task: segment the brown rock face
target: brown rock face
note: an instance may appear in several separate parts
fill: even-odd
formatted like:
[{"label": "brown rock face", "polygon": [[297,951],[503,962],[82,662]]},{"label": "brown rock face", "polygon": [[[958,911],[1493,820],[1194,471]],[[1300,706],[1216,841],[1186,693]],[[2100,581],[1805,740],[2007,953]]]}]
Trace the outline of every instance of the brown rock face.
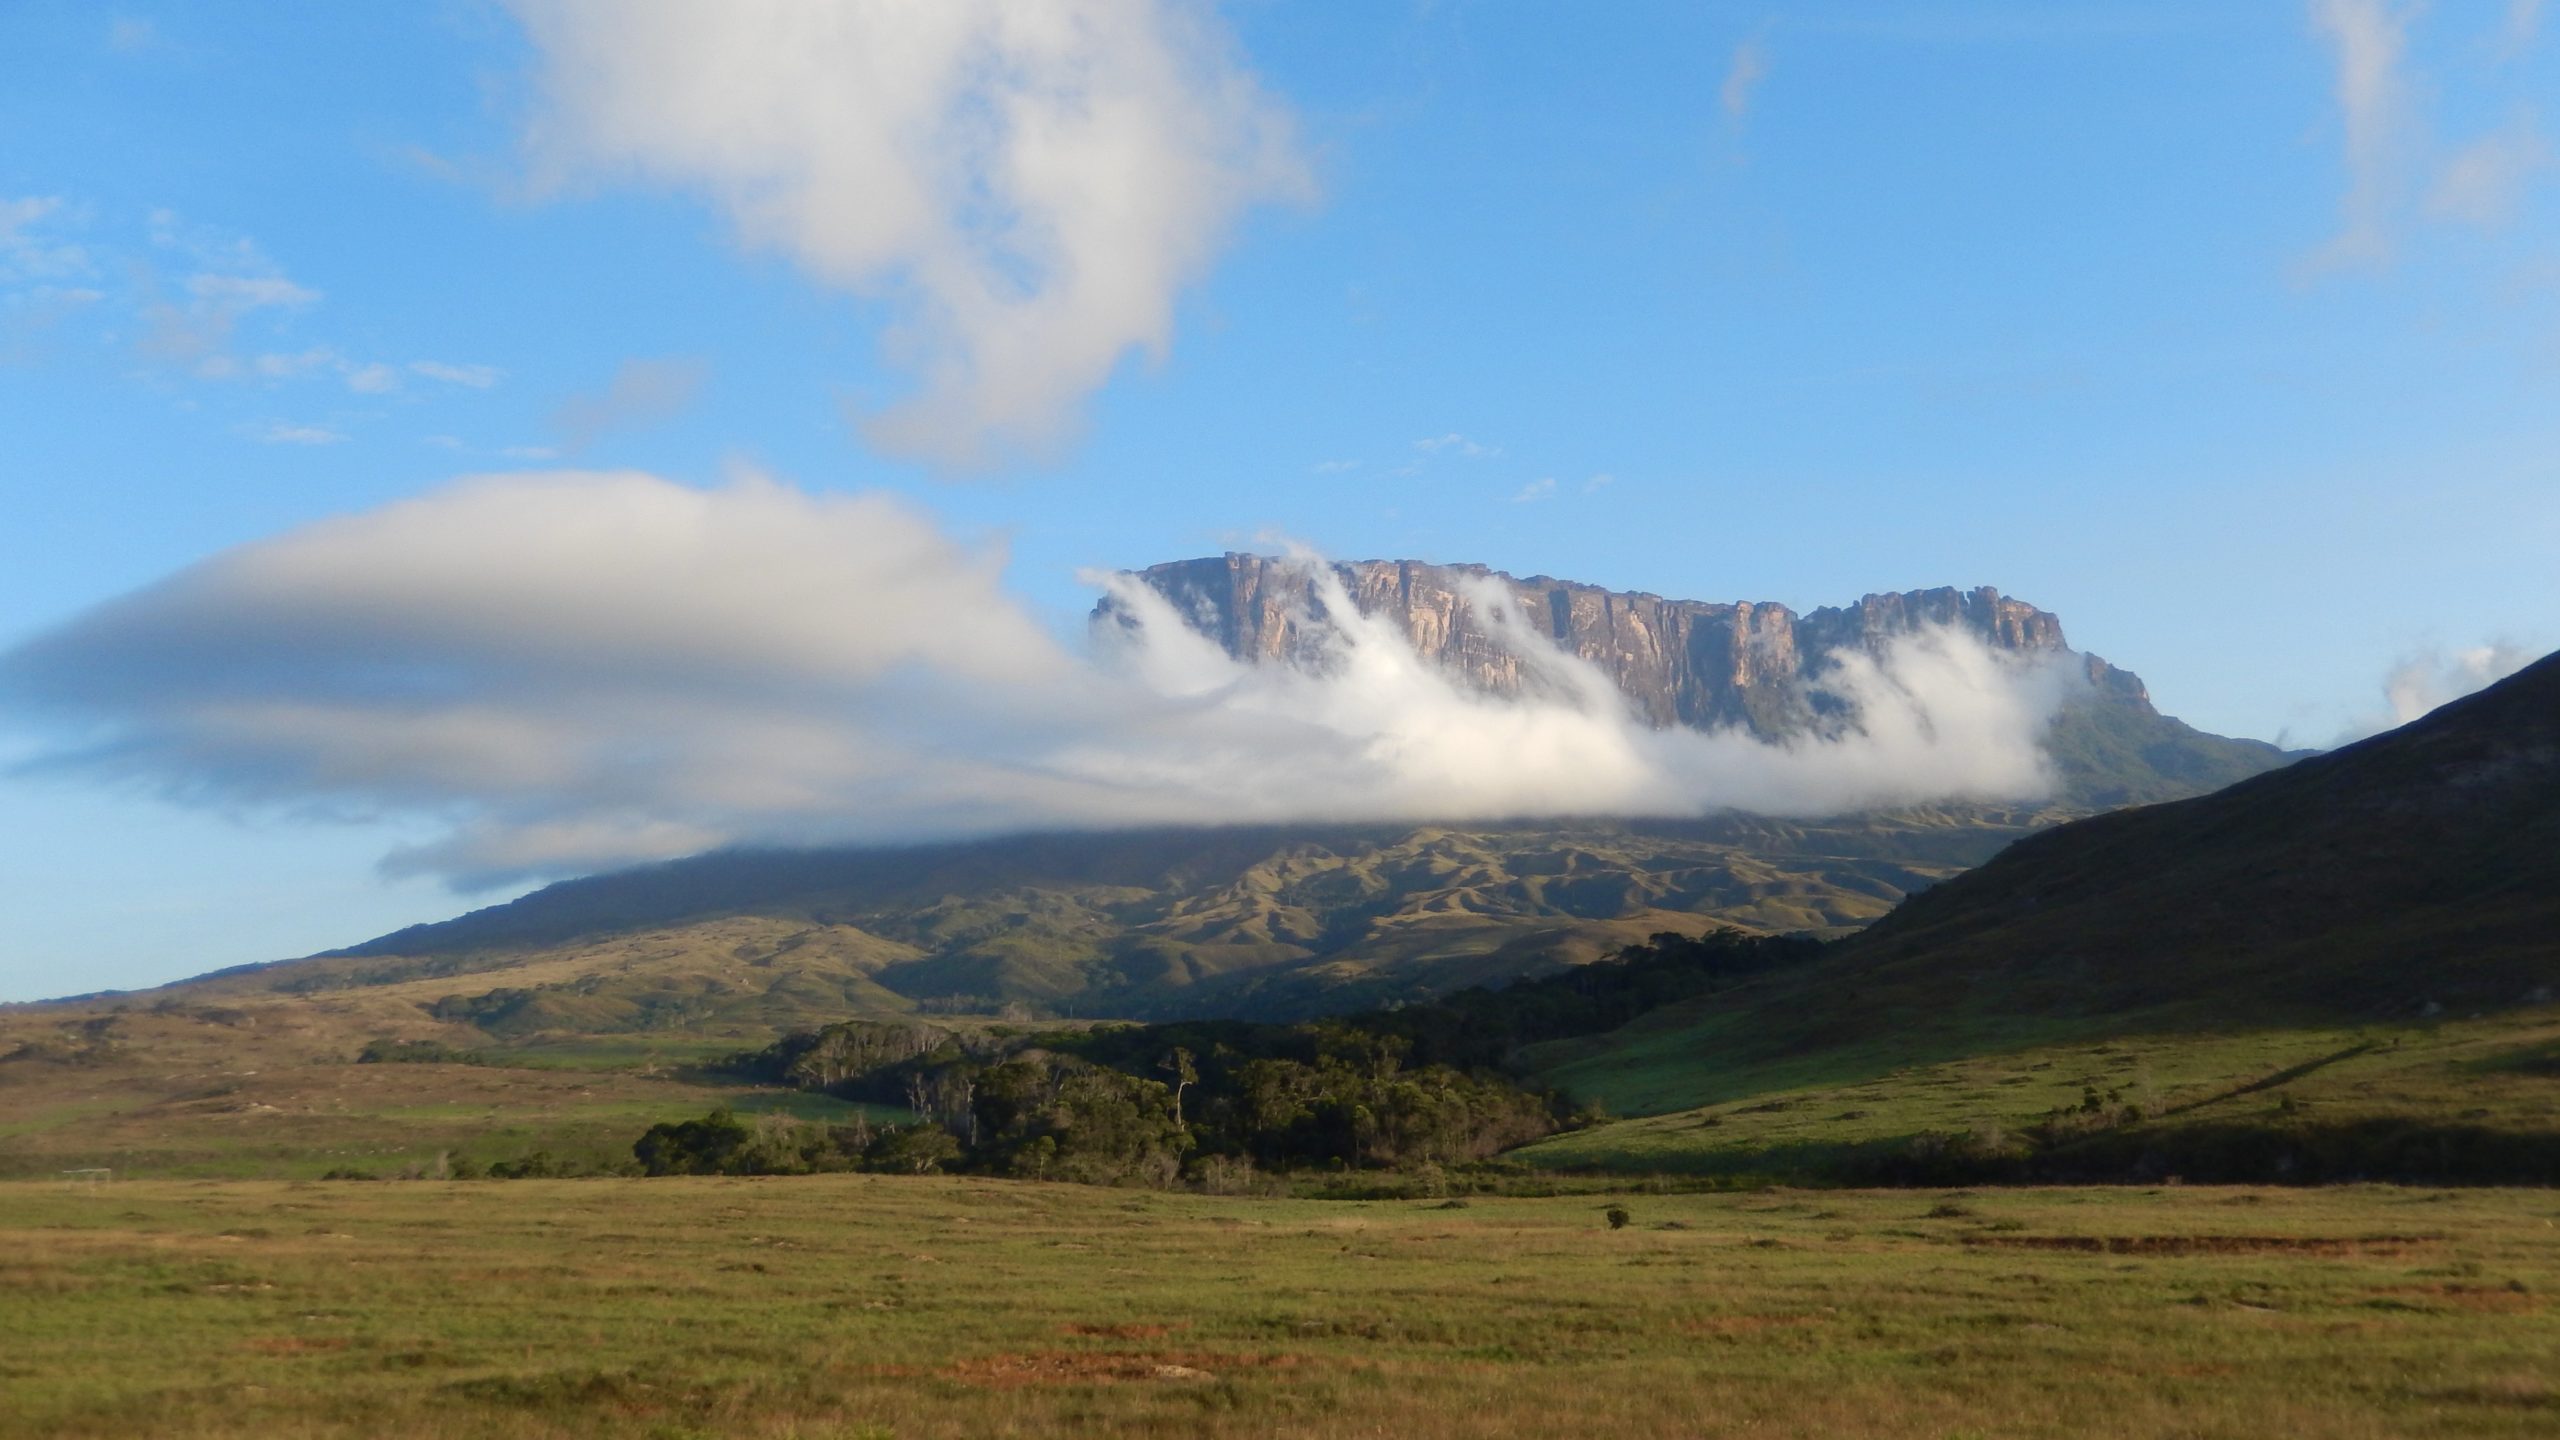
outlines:
[{"label": "brown rock face", "polygon": [[[1503,588],[1529,626],[1612,677],[1645,718],[1656,726],[1744,727],[1768,737],[1794,731],[1807,717],[1804,683],[1835,649],[1873,649],[1922,625],[1959,625],[1999,650],[2031,654],[2068,650],[2058,617],[1987,587],[1966,591],[1948,588],[1870,595],[1849,607],[1818,609],[1801,616],[1777,603],[1681,601],[1536,576],[1520,579],[1478,566],[1359,560],[1329,567],[1361,614],[1396,623],[1424,658],[1451,669],[1482,690],[1511,695],[1533,682],[1464,597],[1465,588],[1489,583]],[[1317,652],[1323,612],[1312,575],[1302,564],[1247,553],[1151,566],[1136,575],[1235,657],[1256,660],[1302,660]],[[2140,679],[2091,655],[2084,666],[2101,696],[2151,713]],[[1123,618],[1108,598],[1095,610],[1095,621]]]}]

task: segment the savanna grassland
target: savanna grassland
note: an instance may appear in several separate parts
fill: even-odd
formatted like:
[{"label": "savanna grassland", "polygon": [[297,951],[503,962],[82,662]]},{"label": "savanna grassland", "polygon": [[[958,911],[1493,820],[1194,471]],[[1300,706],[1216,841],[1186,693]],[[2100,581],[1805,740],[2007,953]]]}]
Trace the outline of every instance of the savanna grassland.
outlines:
[{"label": "savanna grassland", "polygon": [[[2548,1173],[2560,1131],[2560,1005],[2540,1004],[2475,1018],[2390,1026],[2138,1030],[2038,1042],[2037,1026],[2013,1023],[1967,1047],[1907,1034],[1787,1058],[1779,1063],[1722,1060],[1746,1047],[1701,1035],[1712,1027],[1734,1034],[1750,1013],[1670,1006],[1612,1034],[1536,1047],[1542,1079],[1642,1117],[1566,1133],[1513,1153],[1534,1166],[1656,1174],[1846,1174],[1907,1152],[1917,1135],[2011,1135],[2050,1126],[2056,1143],[2155,1149],[2167,1172],[2193,1162],[2192,1135],[2216,1129],[2249,1137],[2251,1155],[2280,1158],[2291,1146],[2309,1167],[2319,1135],[2335,1131],[2405,1132],[2411,1145],[2449,1143],[2462,1136],[2503,1151],[2488,1171],[2514,1180]],[[2462,1173],[2461,1165],[2414,1159],[2399,1168],[2418,1177]],[[2385,1172],[2369,1143],[2353,1160],[2367,1174]],[[2306,1168],[2281,1179],[2331,1178]],[[1920,1058],[1972,1048],[1954,1060]]]},{"label": "savanna grassland", "polygon": [[1225,1198],[960,1178],[849,1176],[407,1184],[129,1181],[84,1191],[35,1181],[0,1184],[0,1434],[59,1436],[817,1436],[1154,1435],[2532,1436],[2560,1425],[2560,1197],[2549,1191],[2392,1188],[1761,1192],[1357,1202]]},{"label": "savanna grassland", "polygon": [[695,1116],[718,1105],[745,1113],[777,1112],[813,1122],[904,1118],[903,1111],[766,1087],[706,1082],[686,1068],[738,1043],[714,1037],[558,1037],[505,1050],[474,1051],[472,1064],[358,1064],[353,1059],[380,1027],[371,1013],[306,1000],[225,1007],[161,1003],[62,1015],[52,1006],[0,1010],[0,1179],[50,1177],[65,1169],[105,1167],[120,1176],[296,1179],[349,1169],[390,1176],[456,1162],[485,1165],[543,1152],[580,1169],[628,1161],[634,1137],[652,1124]]}]

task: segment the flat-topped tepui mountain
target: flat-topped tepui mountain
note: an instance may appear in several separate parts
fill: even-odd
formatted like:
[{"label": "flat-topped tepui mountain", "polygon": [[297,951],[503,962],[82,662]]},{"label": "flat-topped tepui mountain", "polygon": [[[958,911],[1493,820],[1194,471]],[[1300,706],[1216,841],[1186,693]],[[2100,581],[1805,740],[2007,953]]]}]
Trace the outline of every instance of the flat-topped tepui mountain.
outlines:
[{"label": "flat-topped tepui mountain", "polygon": [[[1422,656],[1493,692],[1519,685],[1518,657],[1494,642],[1464,591],[1486,583],[1508,586],[1525,614],[1545,617],[1553,641],[1614,675],[1638,712],[1662,725],[1739,726],[1769,738],[1797,733],[1815,715],[1806,684],[1832,650],[1879,646],[1920,624],[1960,625],[2003,651],[2062,658],[2094,682],[2054,725],[2051,742],[2067,792],[2048,806],[1947,805],[1808,823],[1719,814],[1684,822],[1540,821],[1506,824],[1247,827],[1006,838],[913,847],[729,852],[558,884],[509,904],[312,958],[209,976],[184,988],[209,995],[374,993],[459,1034],[710,1032],[750,1035],[852,1012],[1013,1008],[1058,1015],[1291,1015],[1417,997],[1587,960],[1657,930],[1726,925],[1844,935],[2039,827],[2112,801],[2191,793],[2283,760],[2272,746],[2203,735],[2160,715],[2131,673],[2067,650],[2057,617],[1988,589],[1880,595],[1800,617],[1780,605],[1675,601],[1466,568],[1377,561],[1335,568],[1356,604],[1394,618]],[[1322,615],[1306,565],[1233,555],[1154,568],[1141,577],[1232,654],[1286,664]]]},{"label": "flat-topped tepui mountain", "polygon": [[[2093,655],[2071,653],[2058,616],[1987,587],[1869,594],[1852,605],[1797,613],[1778,603],[1678,600],[1538,576],[1519,578],[1479,566],[1380,559],[1322,565],[1362,615],[1388,619],[1424,658],[1490,694],[1518,694],[1524,682],[1522,664],[1465,592],[1488,583],[1510,593],[1516,613],[1555,644],[1611,676],[1639,716],[1655,726],[1739,727],[1765,740],[1802,734],[1816,713],[1809,684],[1837,650],[1875,650],[1923,625],[1960,627],[1997,651],[2076,664],[2091,686],[2057,718],[2048,739],[2065,803],[2091,810],[2200,793],[2285,763],[2289,755],[2266,742],[2212,736],[2158,712],[2140,678]],[[1301,663],[1320,651],[1325,617],[1318,562],[1234,553],[1158,565],[1134,573],[1195,627],[1238,658],[1263,663]],[[1094,612],[1097,625],[1120,617],[1121,607],[1107,597]]]}]

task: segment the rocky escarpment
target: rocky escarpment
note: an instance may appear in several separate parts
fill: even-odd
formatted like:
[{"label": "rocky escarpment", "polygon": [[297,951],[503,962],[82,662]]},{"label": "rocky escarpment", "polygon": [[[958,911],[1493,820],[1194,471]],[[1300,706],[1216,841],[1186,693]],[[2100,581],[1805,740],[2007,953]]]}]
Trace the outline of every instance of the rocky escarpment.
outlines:
[{"label": "rocky escarpment", "polygon": [[[1777,603],[1678,600],[1539,576],[1519,578],[1478,566],[1387,560],[1334,563],[1328,568],[1359,613],[1395,624],[1423,657],[1490,693],[1516,694],[1538,682],[1468,593],[1495,585],[1532,629],[1610,676],[1644,719],[1656,726],[1741,727],[1768,739],[1802,732],[1816,708],[1807,684],[1837,650],[1874,649],[1923,625],[1960,626],[1997,650],[2027,655],[2070,653],[2058,616],[1989,588],[1941,588],[1869,595],[1852,605],[1798,613]],[[2076,657],[2093,685],[2057,724],[2052,747],[2069,799],[2095,807],[2198,793],[2283,763],[2284,753],[2260,742],[2211,737],[2158,713],[2141,679],[2090,654]],[[1240,659],[1303,663],[1321,656],[1327,622],[1317,571],[1305,562],[1232,552],[1134,572],[1200,631]],[[1107,597],[1093,615],[1097,624],[1127,620],[1122,606]]]},{"label": "rocky escarpment", "polygon": [[[1802,616],[1780,603],[1676,600],[1538,576],[1521,579],[1479,566],[1359,560],[1328,567],[1360,612],[1396,623],[1419,653],[1491,693],[1518,694],[1525,682],[1521,658],[1498,639],[1482,609],[1468,602],[1468,590],[1490,584],[1508,592],[1519,614],[1555,644],[1608,673],[1646,719],[1658,726],[1744,726],[1770,738],[1794,732],[1805,719],[1804,684],[1834,650],[1871,649],[1924,625],[1960,626],[1999,650],[2033,655],[2067,650],[2059,617],[1986,587],[1969,591],[1947,588],[1869,595],[1851,606],[1820,608]],[[1151,567],[1136,574],[1238,659],[1296,661],[1317,654],[1326,617],[1315,570],[1301,562],[1233,553]],[[2140,679],[2088,656],[2087,667],[2114,700],[2149,708]],[[1117,607],[1106,599],[1096,617],[1109,618]]]}]

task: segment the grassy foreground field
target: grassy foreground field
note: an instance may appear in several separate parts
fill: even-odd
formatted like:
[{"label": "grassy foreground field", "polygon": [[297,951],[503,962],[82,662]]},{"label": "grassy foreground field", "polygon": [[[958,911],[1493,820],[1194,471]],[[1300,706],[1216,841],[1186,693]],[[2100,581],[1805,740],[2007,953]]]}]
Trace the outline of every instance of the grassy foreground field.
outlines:
[{"label": "grassy foreground field", "polygon": [[59,1436],[619,1436],[1350,1435],[2313,1436],[2547,1435],[2560,1425],[2560,1194],[2527,1190],[2027,1190],[1966,1193],[1789,1192],[1620,1196],[1631,1223],[1612,1230],[1600,1196],[1355,1203],[1228,1199],[960,1179],[847,1175],[785,1179],[477,1183],[129,1182],[85,1192],[25,1181],[0,1186],[0,1434]]},{"label": "grassy foreground field", "polygon": [[1536,1047],[1542,1080],[1636,1118],[1558,1136],[1512,1153],[1533,1166],[1650,1174],[1783,1173],[1831,1168],[1903,1150],[1916,1135],[2021,1129],[2094,1095],[2103,1109],[2137,1106],[2143,1118],[2118,1128],[2154,1138],[2197,1124],[2251,1125],[2272,1137],[2323,1124],[2449,1122],[2531,1139],[2560,1134],[2560,1005],[2521,1006],[2486,1017],[2411,1025],[2214,1031],[2123,1027],[2115,1033],[2045,1041],[2023,1023],[1934,1044],[1957,1059],[1930,1061],[1933,1036],[1912,1033],[1771,1062],[1748,1055],[1748,1012],[1720,1012],[1704,1004],[1664,1008],[1612,1034]]},{"label": "grassy foreground field", "polygon": [[123,1177],[304,1179],[346,1168],[390,1176],[450,1159],[484,1166],[542,1151],[581,1168],[629,1161],[633,1139],[653,1124],[698,1116],[718,1106],[824,1122],[905,1120],[904,1110],[834,1100],[826,1096],[689,1077],[685,1066],[766,1037],[565,1037],[486,1053],[487,1064],[350,1064],[367,1040],[401,1032],[381,1013],[328,1001],[272,1001],[239,1009],[160,1002],[67,1019],[50,1007],[0,1007],[0,1181],[49,1178],[66,1169],[104,1167]]}]

